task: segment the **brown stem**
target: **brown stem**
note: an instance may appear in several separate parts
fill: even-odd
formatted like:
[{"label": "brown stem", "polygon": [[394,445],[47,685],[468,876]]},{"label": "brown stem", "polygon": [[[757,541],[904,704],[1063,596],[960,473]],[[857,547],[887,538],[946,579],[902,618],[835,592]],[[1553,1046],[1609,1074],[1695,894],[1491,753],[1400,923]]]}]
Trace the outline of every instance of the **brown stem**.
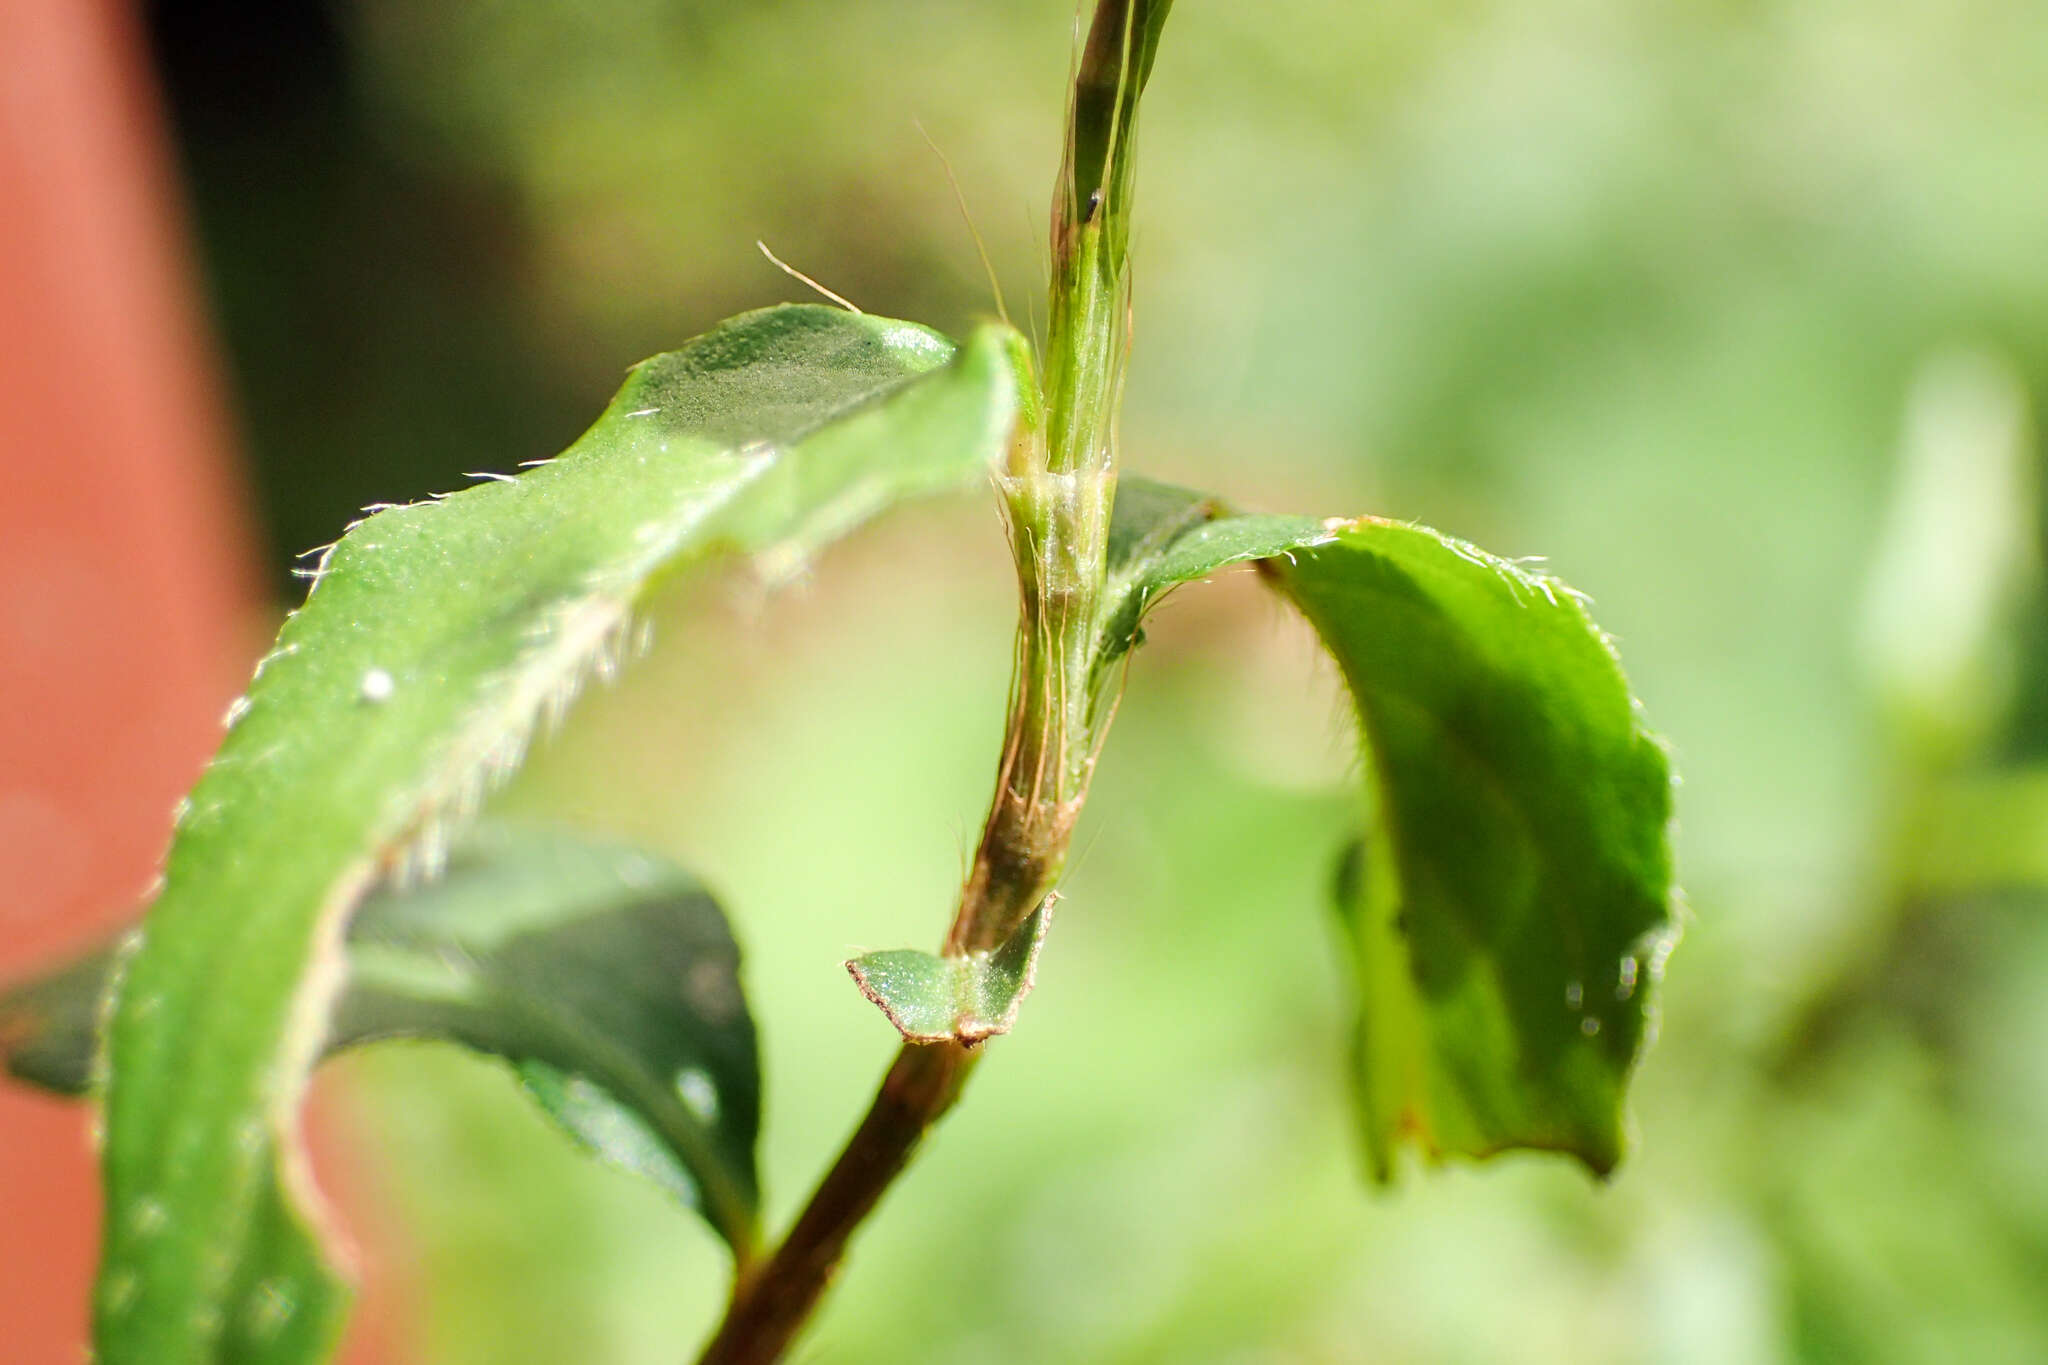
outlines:
[{"label": "brown stem", "polygon": [[952,1105],[979,1054],[978,1050],[954,1043],[904,1045],[887,1074],[868,1113],[775,1254],[738,1281],[727,1316],[701,1356],[699,1365],[768,1365],[781,1357],[814,1309],[834,1275],[853,1231],[878,1203],[888,1186],[908,1163],[926,1132]]}]

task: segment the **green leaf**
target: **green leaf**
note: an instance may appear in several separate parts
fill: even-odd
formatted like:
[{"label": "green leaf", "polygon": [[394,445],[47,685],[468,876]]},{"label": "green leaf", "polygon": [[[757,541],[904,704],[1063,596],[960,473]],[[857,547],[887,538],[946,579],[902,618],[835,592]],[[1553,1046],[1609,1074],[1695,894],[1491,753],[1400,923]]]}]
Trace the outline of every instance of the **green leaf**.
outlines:
[{"label": "green leaf", "polygon": [[[493,824],[472,831],[454,848],[445,877],[424,887],[381,890],[364,900],[348,929],[348,980],[325,1044],[326,1053],[392,1038],[454,1041],[510,1061],[543,1109],[598,1158],[653,1181],[705,1216],[744,1260],[754,1248],[758,1194],[754,1155],[759,1113],[758,1056],[738,976],[739,955],[718,905],[684,870],[654,855],[548,831]],[[116,965],[111,946],[0,997],[0,1055],[15,1076],[61,1095],[88,1094],[101,1002]]]},{"label": "green leaf", "polygon": [[[109,1031],[104,1160],[107,1209],[95,1339],[104,1365],[184,1365],[218,1358],[229,1297],[268,1260],[295,1266],[282,1288],[301,1311],[328,1313],[345,1291],[302,1243],[311,1193],[293,1178],[297,1105],[344,976],[340,940],[354,903],[388,871],[402,880],[434,870],[451,828],[519,759],[533,729],[561,713],[587,676],[609,674],[628,645],[633,606],[657,577],[720,552],[748,554],[771,576],[790,573],[818,546],[893,500],[972,479],[1003,451],[1017,403],[1007,332],[988,328],[960,349],[921,327],[817,307],[783,307],[745,315],[635,369],[601,420],[562,456],[520,476],[368,517],[322,558],[308,603],[289,620],[180,820],[142,945],[125,974]],[[259,1219],[280,1172],[287,1178],[281,1231]],[[277,1363],[306,1358],[279,1348],[250,1358]]]},{"label": "green leaf", "polygon": [[1559,583],[1429,529],[1371,518],[1330,523],[1271,517],[1224,517],[1202,496],[1127,479],[1119,494],[1111,546],[1121,557],[1100,657],[1111,662],[1134,643],[1137,619],[1164,591],[1230,563],[1254,558],[1317,629],[1350,686],[1366,744],[1365,852],[1344,880],[1341,905],[1361,998],[1356,1054],[1361,1122],[1374,1175],[1389,1178],[1397,1141],[1410,1138],[1428,1155],[1484,1156],[1513,1147],[1565,1151],[1605,1174],[1622,1155],[1625,1087],[1647,1032],[1649,997],[1671,940],[1670,778],[1665,750],[1643,726],[1612,650],[1576,595]]},{"label": "green leaf", "polygon": [[717,903],[683,869],[650,854],[532,830],[487,826],[459,845],[444,878],[423,888],[371,898],[358,913],[348,935],[350,982],[335,1016],[333,1046],[400,1036],[446,1038],[511,1060],[541,1107],[599,1158],[653,1181],[703,1214],[745,1260],[755,1243],[758,1186],[753,1157],[759,1117],[758,1060],[753,1029],[738,979],[739,954]]},{"label": "green leaf", "polygon": [[1010,1031],[1033,982],[1037,959],[1050,923],[1052,898],[1046,899],[1002,946],[992,951],[942,957],[911,948],[870,952],[845,964],[863,994],[880,1009],[907,1041],[927,1043],[952,1040],[971,1045]]}]

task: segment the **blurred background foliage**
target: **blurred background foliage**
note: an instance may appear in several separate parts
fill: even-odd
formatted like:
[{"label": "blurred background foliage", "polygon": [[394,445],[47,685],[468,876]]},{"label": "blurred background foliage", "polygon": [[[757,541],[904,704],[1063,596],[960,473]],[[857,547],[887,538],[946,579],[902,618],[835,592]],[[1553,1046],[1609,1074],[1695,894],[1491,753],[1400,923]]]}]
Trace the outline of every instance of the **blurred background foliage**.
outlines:
[{"label": "blurred background foliage", "polygon": [[[2048,1359],[2048,777],[2048,608],[2034,595],[2036,408],[2048,386],[2048,27],[2028,0],[1292,0],[1253,6],[1183,0],[1166,39],[1144,129],[1127,463],[1265,508],[1410,517],[1552,567],[1593,597],[1682,773],[1679,840],[1692,921],[1664,989],[1664,1029],[1637,1086],[1638,1150],[1608,1189],[1557,1163],[1525,1158],[1363,1190],[1340,1078],[1345,1010],[1322,899],[1347,815],[1348,722],[1307,635],[1239,577],[1177,596],[1136,664],[1035,997],[1012,1036],[864,1238],[803,1359],[918,1362],[2007,1361]],[[755,238],[868,309],[961,329],[993,305],[931,139],[949,157],[1020,322],[1037,292],[1072,16],[1059,0],[575,0],[162,4],[149,11],[277,578],[369,501],[399,501],[560,450],[599,409],[625,366],[738,310],[801,295],[755,253]],[[659,614],[656,654],[585,708],[504,800],[522,812],[648,841],[698,869],[734,910],[764,1044],[772,1222],[794,1209],[864,1103],[893,1039],[836,966],[850,950],[935,942],[984,803],[1000,728],[1013,588],[986,498],[901,514],[772,597],[740,575],[686,586]],[[421,1360],[459,1364],[676,1361],[724,1294],[715,1241],[656,1194],[579,1161],[488,1063],[407,1048],[350,1061],[361,1129],[405,1222],[395,1235]]]}]

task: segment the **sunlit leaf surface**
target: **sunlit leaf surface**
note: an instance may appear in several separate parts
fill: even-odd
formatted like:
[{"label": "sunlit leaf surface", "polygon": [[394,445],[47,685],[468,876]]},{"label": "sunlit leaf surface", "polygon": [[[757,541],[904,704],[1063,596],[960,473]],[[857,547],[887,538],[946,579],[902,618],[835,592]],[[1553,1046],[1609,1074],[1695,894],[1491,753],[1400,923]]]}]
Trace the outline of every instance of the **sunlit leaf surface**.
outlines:
[{"label": "sunlit leaf surface", "polygon": [[350,909],[377,880],[433,874],[454,824],[518,761],[534,729],[566,707],[587,677],[613,670],[632,643],[632,607],[656,577],[721,551],[750,555],[772,577],[794,570],[811,550],[893,500],[970,479],[1003,448],[1016,398],[1006,334],[990,329],[960,348],[920,327],[816,307],[786,307],[745,315],[635,369],[599,423],[556,461],[434,502],[385,510],[356,525],[320,562],[314,588],[266,658],[219,753],[183,809],[141,947],[127,967],[107,1037],[104,1254],[94,1318],[99,1358],[108,1365],[178,1365],[218,1358],[240,1287],[253,1283],[292,1311],[236,1358],[295,1362],[337,1316],[345,1291],[308,1244],[312,1203],[294,1155],[297,1104],[345,976],[340,944]]}]

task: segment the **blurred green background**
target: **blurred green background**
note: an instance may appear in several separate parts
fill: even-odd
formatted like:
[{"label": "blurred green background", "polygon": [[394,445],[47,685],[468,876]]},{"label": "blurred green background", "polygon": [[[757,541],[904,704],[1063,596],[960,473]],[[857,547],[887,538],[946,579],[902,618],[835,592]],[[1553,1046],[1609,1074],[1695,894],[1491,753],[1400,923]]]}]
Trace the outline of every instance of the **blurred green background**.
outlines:
[{"label": "blurred green background", "polygon": [[[2048,1359],[2048,798],[2029,771],[2048,746],[2048,610],[2033,596],[2035,408],[2048,383],[2048,25],[2030,0],[1285,0],[1265,6],[1182,0],[1167,32],[1144,125],[1126,462],[1266,508],[1410,517],[1551,567],[1593,597],[1683,775],[1678,838],[1691,915],[1636,1096],[1637,1150],[1609,1188],[1541,1158],[1412,1175],[1391,1195],[1362,1188],[1341,1076],[1346,1003],[1322,896],[1348,818],[1349,721],[1310,638],[1239,576],[1176,596],[1137,663],[1030,1008],[869,1230],[800,1359],[854,1362],[2004,1362]],[[560,450],[601,407],[625,366],[738,310],[802,295],[755,252],[756,239],[866,308],[959,330],[993,305],[931,139],[949,157],[1020,322],[1036,294],[1073,15],[1059,0],[277,2],[154,6],[150,17],[277,577],[369,501],[399,501]],[[504,798],[516,810],[648,841],[699,869],[734,911],[764,1042],[771,1223],[789,1215],[865,1103],[894,1037],[838,969],[850,950],[936,941],[985,802],[1002,715],[1013,591],[991,501],[980,497],[900,513],[771,597],[740,574],[685,586],[659,614],[655,655],[583,710]],[[655,1192],[581,1162],[488,1063],[403,1048],[347,1062],[382,1185],[407,1216],[399,1252],[419,1359],[448,1365],[681,1360],[725,1293],[715,1240]]]}]

